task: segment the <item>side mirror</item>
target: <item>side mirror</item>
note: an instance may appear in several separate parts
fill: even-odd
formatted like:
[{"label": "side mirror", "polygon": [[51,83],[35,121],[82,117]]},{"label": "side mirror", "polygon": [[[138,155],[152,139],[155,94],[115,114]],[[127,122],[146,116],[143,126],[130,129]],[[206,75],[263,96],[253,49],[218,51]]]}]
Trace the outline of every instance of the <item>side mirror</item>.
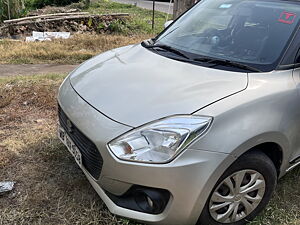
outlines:
[{"label": "side mirror", "polygon": [[164,24],[164,28],[166,28],[172,24],[173,22],[173,20],[169,20],[171,21],[168,21]]}]

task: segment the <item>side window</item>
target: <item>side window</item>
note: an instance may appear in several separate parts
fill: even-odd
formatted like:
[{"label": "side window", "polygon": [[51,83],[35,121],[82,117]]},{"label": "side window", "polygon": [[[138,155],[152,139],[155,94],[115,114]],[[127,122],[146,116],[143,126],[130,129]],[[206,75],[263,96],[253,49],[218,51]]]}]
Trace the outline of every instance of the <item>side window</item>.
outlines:
[{"label": "side window", "polygon": [[299,51],[300,47],[300,30],[298,27],[297,33],[296,33],[294,38],[287,51],[280,65],[281,66],[286,66],[295,64],[300,63]]}]

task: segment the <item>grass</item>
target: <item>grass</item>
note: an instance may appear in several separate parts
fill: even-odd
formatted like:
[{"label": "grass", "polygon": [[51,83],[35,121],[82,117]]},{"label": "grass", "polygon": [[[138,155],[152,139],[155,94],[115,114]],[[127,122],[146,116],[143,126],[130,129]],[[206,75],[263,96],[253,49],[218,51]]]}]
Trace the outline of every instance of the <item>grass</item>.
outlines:
[{"label": "grass", "polygon": [[293,171],[289,173],[279,181],[276,191],[270,203],[264,211],[264,213],[258,216],[250,225],[300,225],[300,188],[299,184],[300,174],[300,166]]},{"label": "grass", "polygon": [[168,19],[171,19],[172,16],[165,13],[160,12],[156,11],[155,14],[155,23],[154,30],[152,30],[152,10],[143,9],[135,6],[136,5],[125,4],[113,2],[109,0],[99,0],[91,5],[89,11],[94,14],[99,14],[122,13],[130,13],[130,18],[126,24],[116,23],[113,26],[115,27],[111,30],[114,30],[119,33],[128,34],[150,34],[154,35],[159,33],[163,30],[165,21]]},{"label": "grass", "polygon": [[149,35],[134,35],[130,36],[118,35],[93,35],[83,34],[81,35],[76,35],[70,39],[64,40],[55,40],[51,42],[26,42],[6,40],[0,40],[0,64],[38,64],[43,63],[66,64],[78,64],[94,56],[95,55],[108,50],[122,46],[138,43],[150,37]]},{"label": "grass", "polygon": [[67,40],[55,40],[51,42],[40,42],[28,43],[20,41],[4,40],[0,40],[0,64],[40,64],[44,63],[55,64],[78,64],[104,51],[118,47],[137,43],[154,36],[163,30],[163,25],[166,19],[166,13],[156,12],[155,20],[156,24],[154,31],[151,25],[152,14],[151,10],[142,9],[130,4],[123,4],[112,2],[108,0],[100,0],[92,4],[88,10],[92,13],[97,14],[122,13],[130,13],[130,18],[125,22],[120,20],[116,21],[109,25],[109,30],[113,33],[109,34],[94,35],[96,34],[78,34]]},{"label": "grass", "polygon": [[15,224],[109,224],[130,224],[128,220],[116,217],[110,214],[103,203],[89,184],[64,147],[56,137],[56,93],[64,75],[53,75],[9,78],[0,78],[0,97],[1,101],[0,112],[0,181],[11,180],[17,182],[14,191],[4,196],[0,196],[0,225]]},{"label": "grass", "polygon": [[[50,74],[52,75],[34,76],[4,77],[0,78],[0,181],[16,181],[15,189],[10,193],[0,197],[0,224],[7,225],[39,224],[43,225],[68,224],[134,225],[134,222],[114,216],[108,211],[70,155],[56,136],[56,98],[57,90],[65,75]],[[300,167],[291,172],[280,181],[272,200],[266,209],[251,225],[300,225],[300,189],[299,185]]]}]

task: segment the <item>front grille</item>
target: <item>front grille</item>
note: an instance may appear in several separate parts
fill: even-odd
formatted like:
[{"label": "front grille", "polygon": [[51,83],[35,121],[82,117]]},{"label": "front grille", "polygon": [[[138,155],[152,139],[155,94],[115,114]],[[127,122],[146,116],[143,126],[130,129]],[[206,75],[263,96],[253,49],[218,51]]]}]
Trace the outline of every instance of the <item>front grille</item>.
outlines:
[{"label": "front grille", "polygon": [[[84,135],[68,118],[66,114],[63,111],[59,105],[58,107],[58,113],[60,125],[61,125],[77,147],[81,153],[82,157],[82,163],[85,168],[90,174],[92,176],[96,179],[99,179],[103,164],[103,160],[95,144]],[[71,124],[72,129],[70,132],[70,122]]]}]

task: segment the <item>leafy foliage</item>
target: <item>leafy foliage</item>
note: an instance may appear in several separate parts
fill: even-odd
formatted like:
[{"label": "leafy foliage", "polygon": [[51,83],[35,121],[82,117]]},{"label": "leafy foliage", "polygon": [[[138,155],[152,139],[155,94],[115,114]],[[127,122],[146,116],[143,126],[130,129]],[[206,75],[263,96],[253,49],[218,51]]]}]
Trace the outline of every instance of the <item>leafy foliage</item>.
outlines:
[{"label": "leafy foliage", "polygon": [[[171,16],[161,12],[155,12],[155,30],[152,29],[152,10],[143,9],[131,4],[123,4],[111,1],[112,0],[99,0],[92,2],[90,7],[88,11],[93,14],[99,14],[122,13],[127,13],[131,16],[127,21],[118,20],[109,25],[108,29],[113,33],[124,34],[128,35],[137,34],[150,34],[154,36],[159,33],[163,30],[163,26],[167,19],[167,17],[171,19]],[[99,25],[99,28],[103,27],[105,25]]]},{"label": "leafy foliage", "polygon": [[48,5],[55,6],[63,6],[68,5],[73,3],[77,3],[81,0],[27,0],[26,5],[29,7],[36,8],[40,8],[44,7]]},{"label": "leafy foliage", "polygon": [[25,5],[24,0],[0,0],[0,21],[4,21],[2,20],[17,18],[24,14],[25,14]]}]

